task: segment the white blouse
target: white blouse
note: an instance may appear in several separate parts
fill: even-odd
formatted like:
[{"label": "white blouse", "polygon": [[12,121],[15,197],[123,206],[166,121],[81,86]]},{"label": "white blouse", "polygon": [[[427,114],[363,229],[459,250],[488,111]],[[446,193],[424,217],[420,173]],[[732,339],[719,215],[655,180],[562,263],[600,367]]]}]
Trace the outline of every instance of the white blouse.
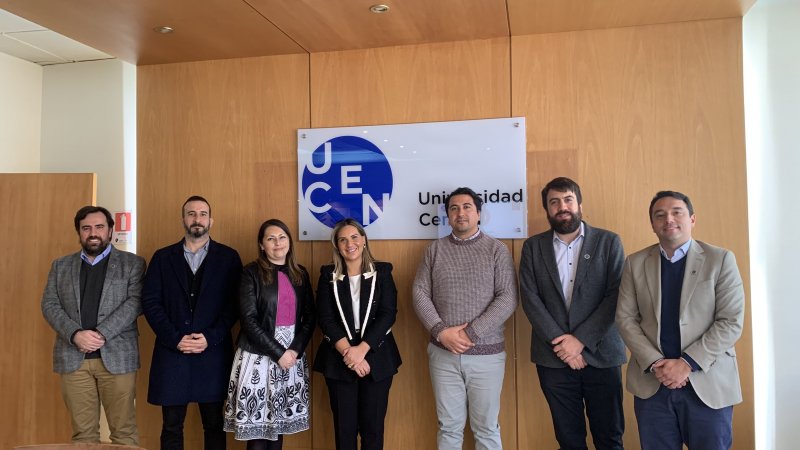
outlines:
[{"label": "white blouse", "polygon": [[360,274],[353,276],[349,276],[349,281],[351,297],[352,301],[353,321],[355,329],[358,330],[361,328],[360,319],[360,292],[361,280],[362,276]]}]

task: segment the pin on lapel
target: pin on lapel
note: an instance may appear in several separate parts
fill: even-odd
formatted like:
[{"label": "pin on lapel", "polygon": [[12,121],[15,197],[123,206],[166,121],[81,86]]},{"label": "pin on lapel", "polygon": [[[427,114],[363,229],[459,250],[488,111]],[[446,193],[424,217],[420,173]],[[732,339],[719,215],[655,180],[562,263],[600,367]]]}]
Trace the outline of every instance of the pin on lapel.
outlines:
[{"label": "pin on lapel", "polygon": [[588,254],[584,254],[584,259],[588,260],[590,259],[590,255]]}]

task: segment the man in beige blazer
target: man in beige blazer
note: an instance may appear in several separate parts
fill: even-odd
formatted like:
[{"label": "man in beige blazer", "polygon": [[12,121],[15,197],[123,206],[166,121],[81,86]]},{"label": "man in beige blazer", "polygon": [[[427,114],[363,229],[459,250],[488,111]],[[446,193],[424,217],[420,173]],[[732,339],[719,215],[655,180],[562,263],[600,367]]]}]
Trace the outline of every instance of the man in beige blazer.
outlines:
[{"label": "man in beige blazer", "polygon": [[681,449],[684,443],[691,450],[729,449],[732,443],[732,406],[742,401],[734,344],[741,335],[744,313],[744,291],[733,252],[690,238],[696,220],[691,202],[685,194],[672,191],[660,191],[651,201],[649,213],[652,227],[660,242],[628,256],[623,270],[616,315],[616,322],[623,339],[631,352],[626,387],[635,396],[634,403],[642,449]]}]

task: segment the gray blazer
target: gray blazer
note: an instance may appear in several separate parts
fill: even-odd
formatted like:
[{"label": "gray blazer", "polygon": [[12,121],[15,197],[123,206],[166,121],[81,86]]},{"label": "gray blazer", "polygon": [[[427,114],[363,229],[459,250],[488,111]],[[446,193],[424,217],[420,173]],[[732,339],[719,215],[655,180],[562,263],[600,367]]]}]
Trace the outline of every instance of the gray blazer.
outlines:
[{"label": "gray blazer", "polygon": [[[727,250],[694,240],[688,250],[679,311],[681,347],[702,369],[690,374],[689,379],[698,397],[708,406],[716,409],[742,402],[742,397],[734,345],[741,335],[743,325],[745,300],[742,282],[733,253]],[[647,399],[656,393],[660,385],[654,374],[646,372],[652,363],[664,357],[660,345],[661,306],[660,253],[658,245],[653,245],[629,256],[625,264],[620,290],[616,321],[625,342],[631,351],[631,359],[627,372],[626,388],[637,397]]]},{"label": "gray blazer", "polygon": [[[140,366],[138,347],[137,317],[141,314],[141,292],[145,263],[144,259],[131,253],[112,249],[108,256],[109,260],[99,307],[97,330],[107,339],[100,351],[102,360],[108,371],[114,374],[128,373],[137,370]],[[80,268],[82,263],[79,252],[56,259],[52,264],[41,303],[44,318],[56,332],[53,356],[54,371],[58,373],[69,373],[78,369],[84,360],[84,355],[71,341],[72,335],[81,329],[80,300]]]},{"label": "gray blazer", "polygon": [[554,232],[550,230],[526,239],[522,250],[520,269],[520,286],[522,307],[532,325],[531,344],[531,361],[538,365],[553,368],[567,367],[553,351],[550,342],[562,334],[572,334],[585,345],[582,355],[588,365],[598,368],[618,367],[626,362],[625,347],[614,323],[619,284],[624,260],[624,251],[619,237],[615,233],[590,226],[584,222],[584,239],[577,268],[570,309],[567,310],[555,258],[553,243]]}]

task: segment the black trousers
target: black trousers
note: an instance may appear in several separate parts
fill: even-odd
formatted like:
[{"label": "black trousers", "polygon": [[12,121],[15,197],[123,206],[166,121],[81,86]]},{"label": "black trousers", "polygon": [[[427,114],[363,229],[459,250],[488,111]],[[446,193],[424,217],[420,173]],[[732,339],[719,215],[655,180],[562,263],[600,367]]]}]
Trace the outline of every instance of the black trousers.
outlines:
[{"label": "black trousers", "polygon": [[587,450],[586,437],[586,417],[588,419],[594,445],[597,450],[623,450],[624,415],[622,402],[623,396],[621,380],[621,368],[617,367],[600,369],[588,366],[580,370],[574,370],[570,368],[549,368],[537,365],[541,388],[549,405],[557,440],[562,450]]},{"label": "black trousers", "polygon": [[361,450],[382,450],[384,441],[384,421],[388,405],[388,397],[393,378],[375,382],[369,377],[364,377],[355,382],[342,381],[326,378],[329,393],[335,432],[336,450],[357,450],[357,435],[361,435]]},{"label": "black trousers", "polygon": [[[204,430],[204,450],[226,450],[226,434],[223,429],[223,402],[214,402],[212,403],[198,403],[199,409]],[[163,424],[160,438],[161,450],[184,450],[184,442],[183,428],[188,405],[178,405],[176,406],[162,406],[162,412]]]}]

